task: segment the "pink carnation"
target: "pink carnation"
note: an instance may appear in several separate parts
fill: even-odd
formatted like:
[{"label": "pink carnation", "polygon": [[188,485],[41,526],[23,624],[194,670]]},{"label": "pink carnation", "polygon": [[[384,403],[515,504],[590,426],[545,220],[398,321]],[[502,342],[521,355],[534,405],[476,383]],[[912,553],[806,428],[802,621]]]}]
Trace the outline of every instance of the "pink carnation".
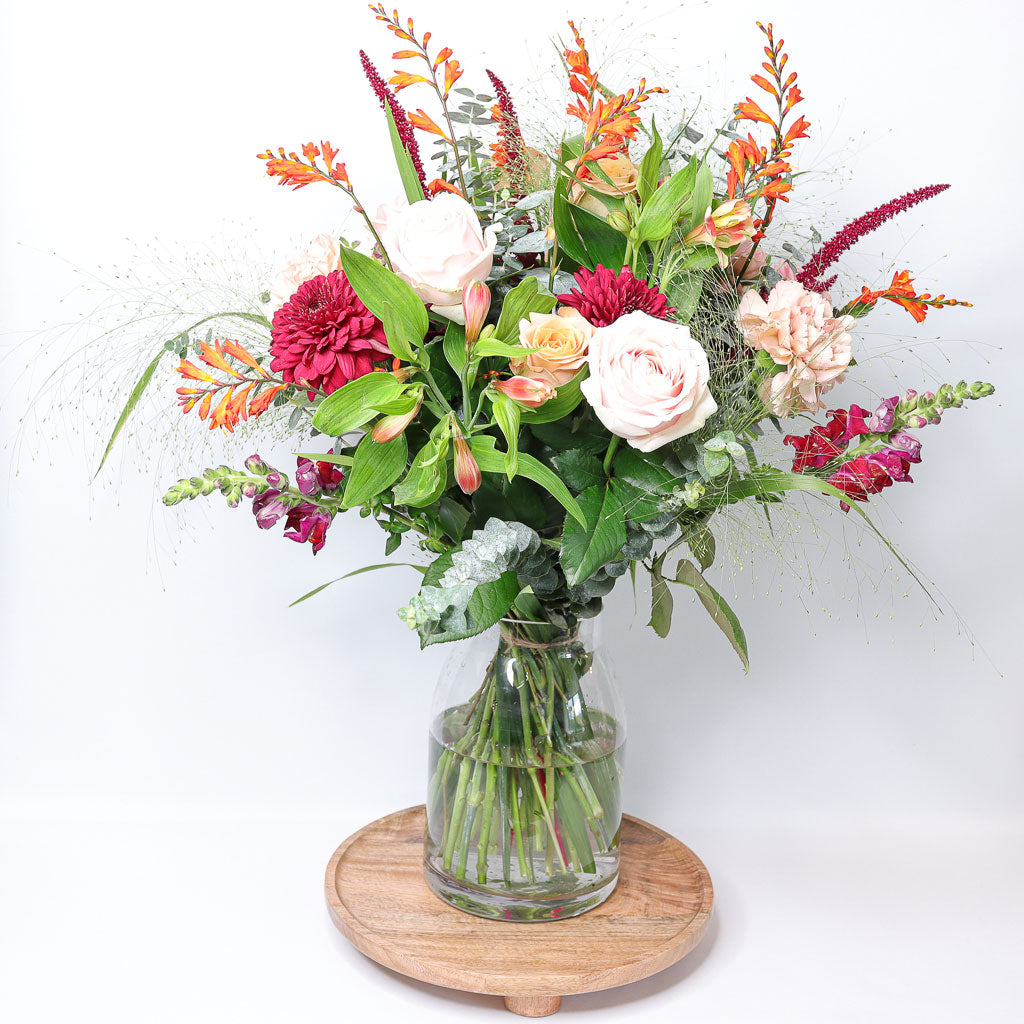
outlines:
[{"label": "pink carnation", "polygon": [[390,355],[382,324],[359,299],[342,271],[332,271],[302,284],[291,298],[273,315],[270,367],[285,380],[330,394],[350,381],[372,371],[374,362],[383,360]]},{"label": "pink carnation", "polygon": [[852,340],[848,330],[854,320],[851,316],[835,317],[829,298],[808,290],[794,280],[781,280],[764,300],[756,289],[749,289],[742,297],[737,314],[737,321],[746,342],[751,348],[764,351],[784,370],[764,382],[761,398],[777,416],[788,416],[802,411],[815,412],[824,407],[821,398],[843,379],[852,357]]}]

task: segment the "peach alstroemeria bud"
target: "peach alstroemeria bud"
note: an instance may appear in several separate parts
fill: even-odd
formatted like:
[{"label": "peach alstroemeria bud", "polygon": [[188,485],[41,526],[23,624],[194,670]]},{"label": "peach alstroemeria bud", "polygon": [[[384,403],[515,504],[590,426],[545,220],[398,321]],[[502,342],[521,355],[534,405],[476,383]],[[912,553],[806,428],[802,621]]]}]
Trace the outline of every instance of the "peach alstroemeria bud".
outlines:
[{"label": "peach alstroemeria bud", "polygon": [[416,416],[421,408],[423,400],[423,394],[421,390],[413,407],[409,412],[401,414],[393,414],[382,417],[373,428],[372,435],[373,440],[378,443],[385,443],[391,441],[402,433]]},{"label": "peach alstroemeria bud", "polygon": [[482,476],[479,466],[470,449],[468,444],[458,428],[454,426],[454,463],[456,480],[461,490],[467,495],[472,494],[481,486]]},{"label": "peach alstroemeria bud", "polygon": [[529,408],[537,408],[557,395],[556,389],[547,381],[524,376],[514,376],[506,380],[495,381],[491,386],[497,391],[518,403]]},{"label": "peach alstroemeria bud", "polygon": [[462,303],[465,321],[465,335],[467,347],[475,343],[479,336],[490,307],[491,299],[490,289],[481,281],[472,280],[468,282],[463,289]]}]

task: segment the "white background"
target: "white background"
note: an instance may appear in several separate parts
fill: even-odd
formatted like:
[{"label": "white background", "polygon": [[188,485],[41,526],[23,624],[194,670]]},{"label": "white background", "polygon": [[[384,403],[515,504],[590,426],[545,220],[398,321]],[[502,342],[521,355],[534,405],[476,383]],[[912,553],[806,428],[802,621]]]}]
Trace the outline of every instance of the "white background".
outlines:
[{"label": "white background", "polygon": [[[405,569],[358,578],[292,610],[294,596],[380,556],[381,540],[365,521],[337,522],[321,555],[255,530],[247,510],[228,511],[218,497],[173,515],[157,503],[161,487],[224,456],[174,411],[170,376],[97,485],[88,482],[134,368],[122,362],[93,381],[89,417],[77,412],[75,374],[47,389],[44,372],[99,329],[60,330],[104,300],[103,286],[81,282],[136,267],[143,276],[201,247],[201,270],[252,264],[255,281],[295,242],[343,225],[336,195],[323,188],[291,193],[271,185],[254,156],[261,148],[327,137],[341,148],[369,206],[395,193],[381,119],[357,65],[360,45],[388,70],[391,41],[359,3],[180,2],[172,5],[6,4],[0,68],[4,78],[2,400],[5,475],[0,507],[0,1017],[11,1022],[502,1020],[498,1001],[413,984],[364,960],[333,930],[321,901],[322,868],[337,843],[368,820],[422,800],[427,704],[443,651],[422,653],[394,615],[414,582]],[[800,74],[814,137],[797,152],[812,221],[826,232],[894,195],[939,180],[955,187],[858,247],[872,285],[907,265],[928,289],[975,300],[976,308],[937,311],[918,329],[897,309],[858,334],[859,377],[836,394],[840,404],[888,391],[893,375],[921,390],[961,376],[994,380],[1000,393],[929,428],[915,486],[898,485],[872,504],[881,524],[953,604],[939,617],[874,542],[821,502],[787,527],[786,572],[764,537],[729,527],[732,550],[711,573],[746,625],[754,667],[746,677],[699,609],[680,597],[672,638],[657,642],[624,586],[604,624],[632,715],[626,807],[681,837],[705,859],[716,884],[715,922],[703,946],[681,965],[631,988],[566,1001],[573,1019],[720,1022],[1006,1022],[1020,1019],[1024,848],[1024,698],[1020,666],[1021,479],[1015,387],[1020,375],[1019,14],[1015,4],[736,3],[585,4],[574,11],[615,76],[646,51],[650,80],[675,85],[675,115],[700,93],[715,113],[747,94],[760,49],[755,18],[773,18]],[[559,108],[559,80],[541,76],[566,13],[557,4],[422,0],[406,12],[454,49],[479,88],[492,66],[516,93],[525,122],[533,94]],[[184,441],[158,445],[164,419]],[[141,334],[136,373],[156,340]],[[897,362],[881,354],[917,336]],[[288,445],[266,441],[285,469]]]}]

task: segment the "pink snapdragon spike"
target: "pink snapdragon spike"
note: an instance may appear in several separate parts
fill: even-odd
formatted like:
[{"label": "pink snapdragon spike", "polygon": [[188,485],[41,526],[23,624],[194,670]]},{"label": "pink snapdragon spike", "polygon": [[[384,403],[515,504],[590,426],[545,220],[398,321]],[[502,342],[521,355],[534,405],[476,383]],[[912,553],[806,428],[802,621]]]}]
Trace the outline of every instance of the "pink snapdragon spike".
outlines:
[{"label": "pink snapdragon spike", "polygon": [[517,375],[505,380],[496,381],[492,383],[493,389],[527,408],[537,408],[556,396],[557,391],[551,384],[543,380]]},{"label": "pink snapdragon spike", "polygon": [[456,426],[454,430],[454,461],[456,480],[459,487],[467,496],[472,494],[482,485],[482,476],[479,466],[462,434]]},{"label": "pink snapdragon spike", "polygon": [[471,280],[463,288],[462,304],[465,322],[465,337],[467,348],[476,342],[484,325],[485,320],[491,304],[491,293],[487,286],[481,281]]}]

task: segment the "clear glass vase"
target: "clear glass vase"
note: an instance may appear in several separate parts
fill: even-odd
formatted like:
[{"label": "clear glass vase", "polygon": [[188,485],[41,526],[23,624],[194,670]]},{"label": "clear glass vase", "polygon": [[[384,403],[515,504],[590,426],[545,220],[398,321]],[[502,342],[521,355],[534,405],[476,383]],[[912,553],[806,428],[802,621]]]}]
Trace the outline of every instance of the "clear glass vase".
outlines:
[{"label": "clear glass vase", "polygon": [[534,921],[575,916],[602,903],[613,891],[618,877],[624,730],[623,705],[609,665],[593,638],[593,620],[587,620],[579,631],[568,633],[543,624],[503,621],[498,627],[460,645],[446,663],[435,694],[430,726],[425,875],[434,893],[453,906],[479,916],[505,920]]}]

